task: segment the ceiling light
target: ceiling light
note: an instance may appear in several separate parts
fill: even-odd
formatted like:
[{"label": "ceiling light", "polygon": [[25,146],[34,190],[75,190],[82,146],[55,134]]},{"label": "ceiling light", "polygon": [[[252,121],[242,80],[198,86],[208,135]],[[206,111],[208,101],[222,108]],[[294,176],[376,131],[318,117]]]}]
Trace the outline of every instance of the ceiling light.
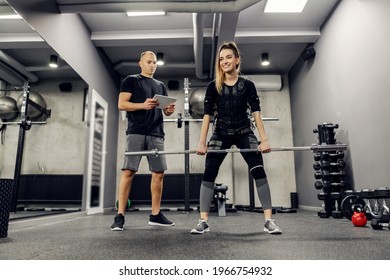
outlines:
[{"label": "ceiling light", "polygon": [[0,19],[22,19],[22,17],[20,15],[16,13],[14,9],[8,6],[0,6]]},{"label": "ceiling light", "polygon": [[131,17],[138,16],[151,16],[162,15],[166,15],[166,12],[162,11],[152,11],[148,12],[126,12],[127,16]]},{"label": "ceiling light", "polygon": [[16,14],[3,14],[5,15],[0,15],[0,19],[22,19],[22,17],[20,15]]},{"label": "ceiling light", "polygon": [[267,0],[266,5],[265,3],[264,13],[301,13],[306,5],[307,1],[309,0]]},{"label": "ceiling light", "polygon": [[160,52],[158,52],[157,55],[157,65],[164,65],[164,54]]},{"label": "ceiling light", "polygon": [[269,60],[268,53],[262,53],[261,65],[264,66],[268,66],[270,64]]},{"label": "ceiling light", "polygon": [[51,55],[50,58],[49,62],[49,66],[53,68],[57,68],[58,66],[58,57],[55,55]]}]

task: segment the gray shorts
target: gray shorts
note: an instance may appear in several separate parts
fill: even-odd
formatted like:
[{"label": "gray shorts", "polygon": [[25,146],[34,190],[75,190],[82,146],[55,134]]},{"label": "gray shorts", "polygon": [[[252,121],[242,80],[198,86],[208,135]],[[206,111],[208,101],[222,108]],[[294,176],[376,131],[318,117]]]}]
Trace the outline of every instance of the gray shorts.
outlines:
[{"label": "gray shorts", "polygon": [[[130,134],[126,136],[127,144],[126,151],[131,152],[156,149],[160,151],[164,151],[164,138],[144,135]],[[167,170],[167,165],[165,155],[160,155],[158,156],[147,156],[149,167],[150,172],[161,172]],[[122,170],[129,170],[138,171],[140,163],[142,156],[125,156],[124,162]]]}]

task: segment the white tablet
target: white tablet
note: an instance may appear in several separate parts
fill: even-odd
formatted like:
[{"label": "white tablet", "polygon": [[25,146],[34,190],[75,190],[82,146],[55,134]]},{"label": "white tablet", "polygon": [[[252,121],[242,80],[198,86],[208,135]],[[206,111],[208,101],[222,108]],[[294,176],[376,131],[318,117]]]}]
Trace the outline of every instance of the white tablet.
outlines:
[{"label": "white tablet", "polygon": [[169,104],[174,103],[176,102],[177,98],[166,96],[156,94],[153,98],[159,101],[159,105],[156,107],[162,109],[166,108]]}]

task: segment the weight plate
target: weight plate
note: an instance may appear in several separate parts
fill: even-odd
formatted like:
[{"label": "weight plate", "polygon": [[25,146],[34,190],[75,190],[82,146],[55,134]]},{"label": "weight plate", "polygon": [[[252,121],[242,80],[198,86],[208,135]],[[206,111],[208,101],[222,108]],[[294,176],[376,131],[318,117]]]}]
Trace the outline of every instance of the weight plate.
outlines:
[{"label": "weight plate", "polygon": [[365,207],[365,203],[363,199],[355,195],[348,195],[342,200],[340,208],[344,216],[350,220],[351,220],[356,208],[360,208],[360,212],[361,210],[362,212]]}]

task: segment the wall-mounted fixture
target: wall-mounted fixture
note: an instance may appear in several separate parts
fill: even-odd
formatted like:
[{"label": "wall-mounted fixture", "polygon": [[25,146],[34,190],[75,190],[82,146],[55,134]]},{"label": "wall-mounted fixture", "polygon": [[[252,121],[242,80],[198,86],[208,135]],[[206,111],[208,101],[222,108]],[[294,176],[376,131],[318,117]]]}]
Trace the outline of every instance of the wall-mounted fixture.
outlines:
[{"label": "wall-mounted fixture", "polygon": [[269,61],[269,57],[268,53],[262,53],[261,58],[261,65],[263,66],[267,66],[271,63]]},{"label": "wall-mounted fixture", "polygon": [[53,68],[57,68],[58,66],[58,56],[54,55],[51,55],[50,58],[49,62],[49,66]]},{"label": "wall-mounted fixture", "polygon": [[164,54],[162,52],[158,52],[157,55],[157,65],[164,65]]}]

